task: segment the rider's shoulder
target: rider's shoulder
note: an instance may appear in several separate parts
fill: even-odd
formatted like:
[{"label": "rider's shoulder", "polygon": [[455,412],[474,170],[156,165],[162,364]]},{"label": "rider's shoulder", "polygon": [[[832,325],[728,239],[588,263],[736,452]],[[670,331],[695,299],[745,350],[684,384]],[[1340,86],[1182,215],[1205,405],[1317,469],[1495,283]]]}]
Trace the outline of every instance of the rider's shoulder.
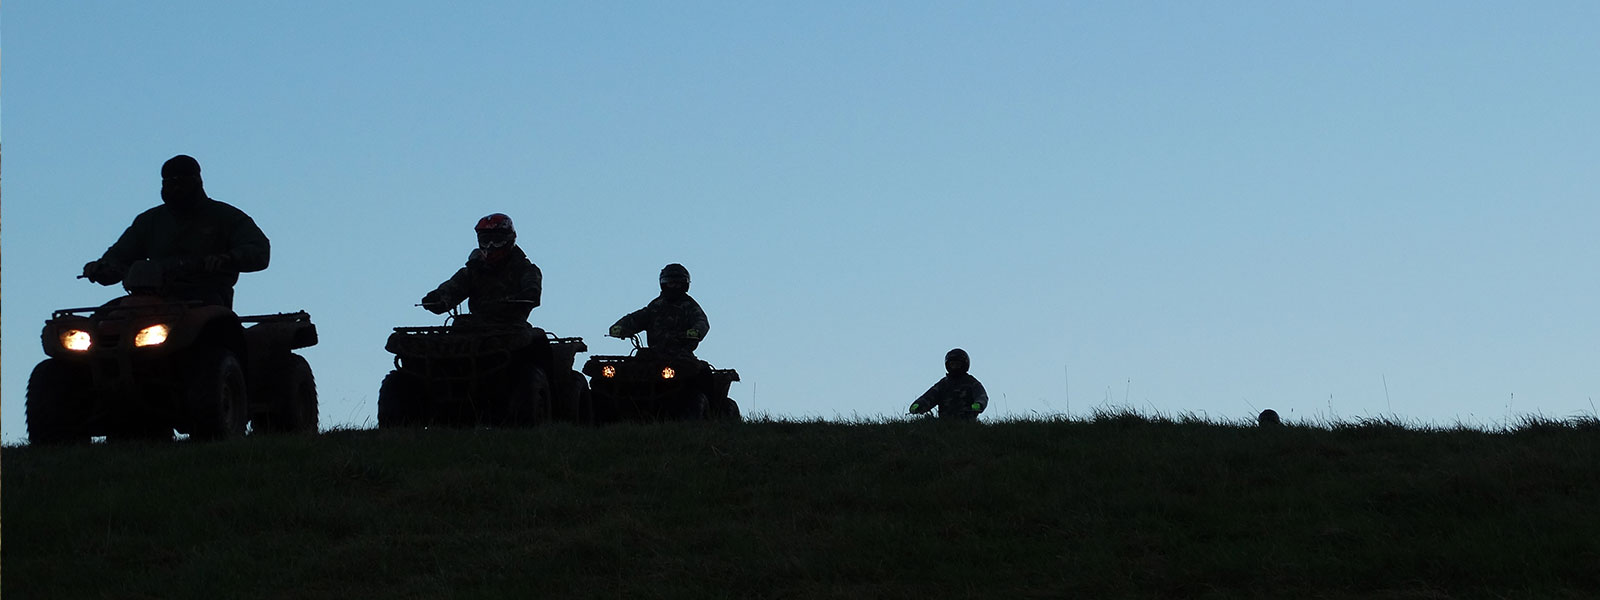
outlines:
[{"label": "rider's shoulder", "polygon": [[209,197],[201,201],[202,210],[216,214],[234,217],[249,217],[246,212],[230,204]]},{"label": "rider's shoulder", "polygon": [[163,204],[159,204],[155,206],[145,210],[138,214],[133,221],[135,225],[155,219],[168,219],[173,218],[173,214],[170,208]]},{"label": "rider's shoulder", "polygon": [[652,300],[649,306],[679,311],[692,308],[699,308],[699,304],[686,294],[674,297],[659,296]]},{"label": "rider's shoulder", "polygon": [[509,261],[511,264],[524,269],[529,269],[533,271],[539,271],[537,264],[533,262],[521,248],[513,244]]}]

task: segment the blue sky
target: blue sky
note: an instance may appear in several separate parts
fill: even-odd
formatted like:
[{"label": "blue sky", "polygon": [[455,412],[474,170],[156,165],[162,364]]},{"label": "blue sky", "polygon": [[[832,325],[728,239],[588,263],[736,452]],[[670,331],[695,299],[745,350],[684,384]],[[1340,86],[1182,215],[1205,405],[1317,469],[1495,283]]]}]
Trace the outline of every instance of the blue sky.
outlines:
[{"label": "blue sky", "polygon": [[998,415],[1081,414],[1101,405],[1242,420],[1269,406],[1293,420],[1389,415],[1437,424],[1496,424],[1518,414],[1592,415],[1600,386],[1600,202],[1600,5],[1592,2],[1119,2],[227,3],[9,2],[3,14],[3,255],[3,440],[21,442],[26,375],[43,356],[36,333],[51,309],[99,304],[117,293],[73,277],[158,197],[160,163],[179,152],[200,159],[210,195],[248,211],[274,242],[271,268],[241,277],[236,308],[245,313],[309,310],[323,341],[306,352],[320,384],[323,426],[373,426],[389,328],[442,322],[413,304],[463,263],[478,216],[505,211],[517,221],[521,244],[545,273],[545,300],[531,320],[557,334],[586,337],[594,353],[625,353],[626,343],[602,337],[611,322],[654,297],[656,272],[669,261],[687,265],[712,327],[700,356],[744,376],[732,393],[751,414],[837,418],[896,415],[941,374],[944,351],[965,347]]}]

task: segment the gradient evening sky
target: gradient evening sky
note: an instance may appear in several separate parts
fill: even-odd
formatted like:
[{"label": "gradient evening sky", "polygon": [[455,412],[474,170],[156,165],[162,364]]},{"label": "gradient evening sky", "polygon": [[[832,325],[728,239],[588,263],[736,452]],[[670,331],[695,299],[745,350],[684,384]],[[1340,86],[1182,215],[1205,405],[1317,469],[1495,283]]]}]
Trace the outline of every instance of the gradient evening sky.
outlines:
[{"label": "gradient evening sky", "polygon": [[602,336],[611,322],[653,298],[661,265],[683,262],[712,325],[700,356],[743,375],[732,394],[750,414],[848,419],[896,415],[941,375],[944,351],[965,347],[999,417],[1088,412],[1099,405],[1243,420],[1270,406],[1292,421],[1386,415],[1443,425],[1497,425],[1518,414],[1593,415],[1600,371],[1600,2],[854,2],[201,2],[7,2],[4,10],[3,181],[3,440],[23,441],[26,376],[42,357],[37,332],[52,309],[100,304],[118,292],[73,278],[142,211],[158,203],[159,164],[176,153],[199,158],[211,196],[248,211],[274,243],[270,269],[242,276],[236,306],[243,314],[309,310],[323,342],[304,352],[317,374],[323,427],[375,425],[377,386],[392,362],[382,345],[391,327],[442,322],[413,304],[463,263],[477,217],[499,210],[515,218],[523,247],[545,273],[544,303],[531,320],[561,335],[585,337],[594,353],[625,354],[627,343]]}]

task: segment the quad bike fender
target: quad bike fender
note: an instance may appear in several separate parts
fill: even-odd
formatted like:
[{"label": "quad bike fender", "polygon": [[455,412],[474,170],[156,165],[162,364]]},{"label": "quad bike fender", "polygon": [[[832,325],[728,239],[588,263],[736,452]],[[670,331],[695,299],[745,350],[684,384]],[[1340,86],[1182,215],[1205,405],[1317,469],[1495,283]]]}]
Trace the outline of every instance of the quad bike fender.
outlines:
[{"label": "quad bike fender", "polygon": [[317,329],[305,312],[266,317],[241,317],[243,321],[255,320],[259,321],[245,328],[244,334],[252,353],[280,354],[316,345],[319,341]]},{"label": "quad bike fender", "polygon": [[172,332],[165,345],[171,348],[188,348],[200,343],[213,344],[229,349],[242,361],[248,353],[244,335],[244,329],[237,315],[223,306],[206,305],[193,308],[184,314],[182,322],[173,327]]}]

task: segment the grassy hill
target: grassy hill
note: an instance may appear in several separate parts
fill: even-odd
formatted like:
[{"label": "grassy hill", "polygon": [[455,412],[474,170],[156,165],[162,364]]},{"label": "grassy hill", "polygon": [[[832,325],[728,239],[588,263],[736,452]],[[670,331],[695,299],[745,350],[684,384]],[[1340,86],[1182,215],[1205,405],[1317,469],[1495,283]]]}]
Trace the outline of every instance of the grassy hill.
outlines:
[{"label": "grassy hill", "polygon": [[302,438],[258,438],[223,444],[116,445],[58,448],[8,447],[3,450],[3,596],[10,598],[1048,598],[1076,597],[1363,598],[1589,598],[1600,596],[1600,428],[1594,420],[1528,422],[1511,432],[1411,429],[1383,421],[1269,429],[1125,414],[1103,414],[1091,420],[1023,421],[988,424],[775,422],[462,431],[342,431]]}]

